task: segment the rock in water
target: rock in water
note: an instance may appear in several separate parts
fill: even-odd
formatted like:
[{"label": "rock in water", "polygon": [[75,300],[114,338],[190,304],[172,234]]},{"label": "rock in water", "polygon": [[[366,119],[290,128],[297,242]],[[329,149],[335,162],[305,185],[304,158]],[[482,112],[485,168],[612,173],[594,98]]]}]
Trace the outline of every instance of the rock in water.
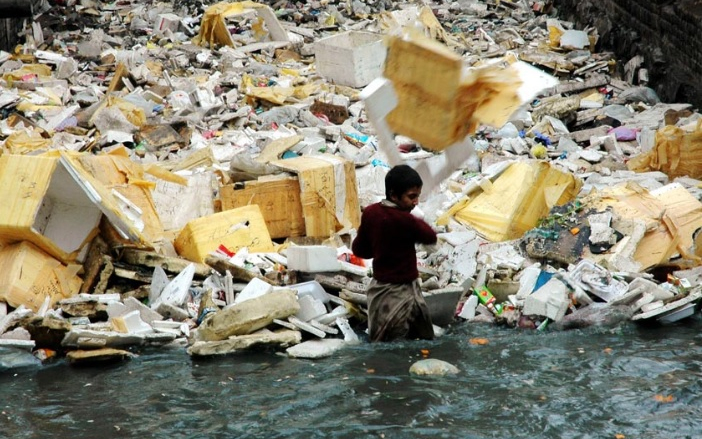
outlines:
[{"label": "rock in water", "polygon": [[617,325],[622,322],[627,321],[632,318],[633,312],[631,307],[623,305],[610,306],[610,305],[598,303],[594,303],[576,311],[550,326],[555,329],[562,330],[585,328],[591,326],[612,327]]},{"label": "rock in water", "polygon": [[291,347],[286,350],[289,356],[299,358],[316,359],[330,356],[335,352],[342,348],[345,344],[344,340],[340,339],[323,339],[321,340],[311,340]]},{"label": "rock in water", "polygon": [[124,350],[109,348],[102,348],[104,349],[86,350],[77,350],[71,351],[66,354],[66,357],[70,365],[91,365],[118,362],[128,360],[136,356],[136,355]]},{"label": "rock in water", "polygon": [[31,352],[21,349],[7,347],[0,347],[0,372],[28,367],[41,367],[41,361],[34,357]]},{"label": "rock in water", "polygon": [[450,363],[436,359],[424,359],[416,362],[410,367],[410,373],[416,375],[430,375],[437,376],[454,375],[458,373],[459,369]]}]

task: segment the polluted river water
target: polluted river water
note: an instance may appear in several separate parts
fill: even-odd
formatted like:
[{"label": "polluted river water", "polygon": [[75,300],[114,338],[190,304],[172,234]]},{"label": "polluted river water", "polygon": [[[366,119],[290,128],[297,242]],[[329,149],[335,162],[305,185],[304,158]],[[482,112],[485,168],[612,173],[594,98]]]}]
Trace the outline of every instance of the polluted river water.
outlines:
[{"label": "polluted river water", "polygon": [[[6,369],[0,373],[0,438],[14,438],[321,438],[702,438],[702,358],[700,351],[702,320],[696,315],[672,326],[642,327],[629,323],[613,328],[592,328],[568,331],[523,331],[484,325],[457,324],[435,341],[409,341],[349,346],[329,358],[314,360],[293,359],[270,350],[193,360],[180,348],[151,348],[133,351],[139,356],[128,362],[97,367],[71,367],[62,360],[49,364]],[[426,356],[450,362],[461,370],[456,376],[416,376],[409,374],[410,365]]]}]

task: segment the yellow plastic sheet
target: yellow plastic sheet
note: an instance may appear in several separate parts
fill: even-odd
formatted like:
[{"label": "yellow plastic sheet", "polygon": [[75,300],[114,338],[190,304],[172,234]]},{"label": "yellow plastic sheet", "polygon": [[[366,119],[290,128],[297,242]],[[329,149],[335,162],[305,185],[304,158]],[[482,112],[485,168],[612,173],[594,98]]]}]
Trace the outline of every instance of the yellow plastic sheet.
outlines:
[{"label": "yellow plastic sheet", "polygon": [[520,238],[527,231],[537,226],[539,220],[547,215],[552,207],[572,201],[577,195],[582,185],[581,181],[571,174],[558,170],[547,162],[537,161],[514,162],[499,176],[488,189],[465,201],[457,208],[452,210],[455,219],[462,223],[470,226],[491,241],[498,242]]}]

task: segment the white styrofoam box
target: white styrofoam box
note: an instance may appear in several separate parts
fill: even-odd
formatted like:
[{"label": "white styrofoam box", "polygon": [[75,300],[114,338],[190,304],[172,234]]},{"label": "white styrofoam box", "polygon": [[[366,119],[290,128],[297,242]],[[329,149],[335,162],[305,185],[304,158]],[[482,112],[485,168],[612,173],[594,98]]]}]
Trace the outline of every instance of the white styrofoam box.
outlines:
[{"label": "white styrofoam box", "polygon": [[528,315],[537,315],[547,317],[554,321],[559,321],[564,317],[567,311],[570,300],[567,293],[568,289],[566,285],[556,278],[553,278],[544,285],[525,299],[524,305],[523,314]]},{"label": "white styrofoam box", "polygon": [[340,265],[336,255],[336,249],[327,246],[317,245],[315,246],[294,246],[287,249],[288,269],[299,271],[312,272],[319,272],[336,271],[340,270]]},{"label": "white styrofoam box", "polygon": [[367,85],[374,79],[382,75],[382,71],[386,56],[386,48],[382,41],[382,35],[367,32],[349,31],[321,39],[315,45],[315,54],[318,73],[323,77],[337,84],[354,87],[363,87]]},{"label": "white styrofoam box", "polygon": [[307,295],[312,295],[315,299],[319,300],[324,303],[329,303],[329,296],[319,282],[315,281],[310,281],[286,286],[286,288],[296,290],[299,299]]},{"label": "white styrofoam box", "polygon": [[162,35],[168,30],[172,32],[177,32],[180,26],[181,18],[173,13],[168,13],[158,15],[155,25],[153,30],[156,35]]}]

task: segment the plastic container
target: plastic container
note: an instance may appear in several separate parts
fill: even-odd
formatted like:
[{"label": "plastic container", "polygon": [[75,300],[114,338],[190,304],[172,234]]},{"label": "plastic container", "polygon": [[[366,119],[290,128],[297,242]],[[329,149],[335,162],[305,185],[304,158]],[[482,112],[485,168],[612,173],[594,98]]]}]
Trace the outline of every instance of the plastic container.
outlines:
[{"label": "plastic container", "polygon": [[690,303],[676,310],[667,313],[657,318],[660,323],[667,324],[673,323],[683,319],[691,316],[695,313],[695,309],[696,303]]},{"label": "plastic container", "polygon": [[337,84],[353,87],[363,87],[367,85],[374,79],[382,75],[382,71],[386,56],[386,49],[382,41],[382,35],[368,32],[350,31],[321,39],[315,45],[315,54],[318,73],[325,78]]},{"label": "plastic container", "polygon": [[320,282],[314,281],[305,282],[286,286],[285,288],[293,289],[297,291],[298,298],[301,298],[306,295],[312,295],[316,299],[321,301],[324,303],[329,303],[329,295],[319,283]]},{"label": "plastic container", "polygon": [[433,325],[443,326],[452,322],[455,316],[458,303],[463,293],[463,288],[451,288],[449,287],[441,289],[423,293]]}]

